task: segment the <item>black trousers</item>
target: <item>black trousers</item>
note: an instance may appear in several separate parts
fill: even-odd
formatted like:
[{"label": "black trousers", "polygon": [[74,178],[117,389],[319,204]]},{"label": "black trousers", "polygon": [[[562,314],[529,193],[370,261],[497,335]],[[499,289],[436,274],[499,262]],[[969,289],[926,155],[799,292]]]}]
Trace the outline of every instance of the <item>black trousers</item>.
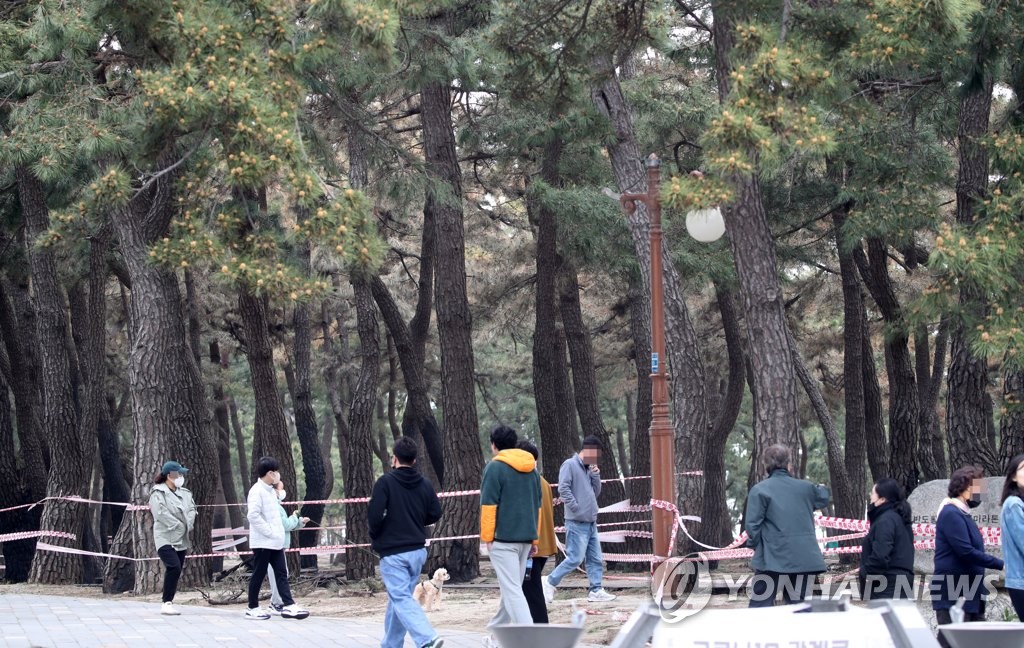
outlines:
[{"label": "black trousers", "polygon": [[[964,618],[964,622],[981,622],[985,621],[986,605],[986,600],[980,601],[980,609],[978,613],[971,613],[965,612]],[[939,626],[952,623],[952,621],[949,608],[944,610],[936,610],[936,621]],[[938,634],[938,641],[942,648],[951,648],[951,646],[940,631]],[[1013,600],[1011,594],[1011,601]]]},{"label": "black trousers", "polygon": [[177,590],[178,583],[183,569],[183,565],[187,552],[185,551],[177,551],[170,545],[164,545],[158,549],[158,555],[165,567],[165,573],[162,598],[163,602],[172,602]]},{"label": "black trousers", "polygon": [[288,581],[285,554],[283,549],[276,549],[254,548],[253,552],[254,566],[248,588],[248,605],[250,609],[259,607],[259,593],[267,573],[268,564],[274,568],[275,580],[284,605],[288,606],[294,604]]},{"label": "black trousers", "polygon": [[1005,588],[1011,600],[1012,605],[1020,621],[1024,623],[1024,590],[1020,590],[1011,588]]},{"label": "black trousers", "polygon": [[816,579],[817,573],[783,573],[767,571],[754,573],[753,590],[748,607],[753,608],[774,606],[777,593],[781,590],[786,605],[802,602],[811,595]]},{"label": "black trousers", "polygon": [[549,622],[542,584],[542,572],[548,558],[534,556],[532,560],[532,567],[526,571],[522,586],[523,592],[526,598],[534,624],[545,624]]}]

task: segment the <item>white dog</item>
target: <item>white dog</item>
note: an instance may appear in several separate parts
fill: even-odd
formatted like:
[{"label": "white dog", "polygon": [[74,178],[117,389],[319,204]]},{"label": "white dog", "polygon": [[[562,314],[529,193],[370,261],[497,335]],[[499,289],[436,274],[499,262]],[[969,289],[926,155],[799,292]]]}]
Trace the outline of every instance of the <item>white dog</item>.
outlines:
[{"label": "white dog", "polygon": [[438,568],[434,573],[432,579],[420,583],[415,587],[413,595],[414,599],[421,605],[425,611],[433,611],[435,608],[440,609],[440,605],[443,597],[443,583],[451,578],[445,568]]}]

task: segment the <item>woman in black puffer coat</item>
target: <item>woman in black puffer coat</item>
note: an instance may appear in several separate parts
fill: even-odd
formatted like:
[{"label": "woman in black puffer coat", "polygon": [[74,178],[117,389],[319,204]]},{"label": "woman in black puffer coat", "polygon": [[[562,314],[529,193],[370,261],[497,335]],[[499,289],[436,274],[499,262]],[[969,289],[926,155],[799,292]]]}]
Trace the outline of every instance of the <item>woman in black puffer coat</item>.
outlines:
[{"label": "woman in black puffer coat", "polygon": [[877,481],[871,492],[871,502],[868,507],[869,531],[863,542],[859,578],[862,600],[878,599],[911,598],[913,594],[914,535],[911,526],[911,508],[905,497],[903,489],[894,479],[887,478]]}]

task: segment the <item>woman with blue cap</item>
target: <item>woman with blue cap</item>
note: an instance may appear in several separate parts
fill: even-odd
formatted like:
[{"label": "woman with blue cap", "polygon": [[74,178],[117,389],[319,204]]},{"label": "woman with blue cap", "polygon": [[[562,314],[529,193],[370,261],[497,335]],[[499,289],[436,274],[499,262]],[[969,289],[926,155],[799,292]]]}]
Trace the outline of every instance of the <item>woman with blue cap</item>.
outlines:
[{"label": "woman with blue cap", "polygon": [[158,555],[166,568],[163,587],[163,593],[161,613],[165,615],[176,615],[180,614],[172,605],[187,552],[191,547],[189,536],[193,529],[196,516],[196,508],[192,494],[188,489],[184,488],[185,476],[189,470],[176,461],[166,461],[155,479],[155,484],[151,493],[149,503],[154,523],[153,535]]}]

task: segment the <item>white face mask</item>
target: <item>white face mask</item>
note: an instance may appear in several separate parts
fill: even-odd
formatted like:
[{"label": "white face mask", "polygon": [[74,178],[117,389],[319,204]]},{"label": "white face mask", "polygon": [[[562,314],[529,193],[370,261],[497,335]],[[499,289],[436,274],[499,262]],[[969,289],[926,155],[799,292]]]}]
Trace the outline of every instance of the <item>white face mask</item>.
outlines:
[{"label": "white face mask", "polygon": [[280,501],[284,501],[286,497],[287,493],[287,492],[283,490],[279,490],[275,492],[277,492],[277,496],[279,500]]},{"label": "white face mask", "polygon": [[180,475],[174,479],[173,482],[177,488],[182,488],[185,482],[185,477]]}]

